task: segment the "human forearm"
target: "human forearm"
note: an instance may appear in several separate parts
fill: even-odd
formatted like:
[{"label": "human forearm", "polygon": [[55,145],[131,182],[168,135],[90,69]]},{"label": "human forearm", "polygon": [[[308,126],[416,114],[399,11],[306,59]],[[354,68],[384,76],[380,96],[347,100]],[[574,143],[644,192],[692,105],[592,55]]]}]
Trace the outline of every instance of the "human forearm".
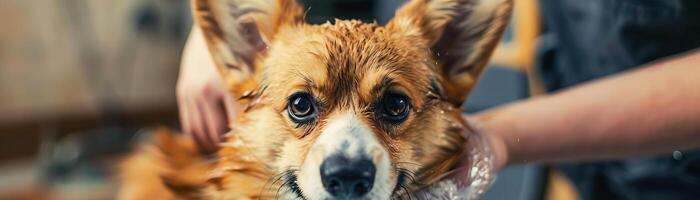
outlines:
[{"label": "human forearm", "polygon": [[508,164],[530,162],[616,158],[624,156],[659,153],[700,147],[700,53],[695,52],[685,56],[653,64],[631,72],[585,84],[554,95],[537,98],[488,111],[477,116],[476,121],[480,122],[484,132],[492,137],[498,152],[500,147],[501,164]]}]

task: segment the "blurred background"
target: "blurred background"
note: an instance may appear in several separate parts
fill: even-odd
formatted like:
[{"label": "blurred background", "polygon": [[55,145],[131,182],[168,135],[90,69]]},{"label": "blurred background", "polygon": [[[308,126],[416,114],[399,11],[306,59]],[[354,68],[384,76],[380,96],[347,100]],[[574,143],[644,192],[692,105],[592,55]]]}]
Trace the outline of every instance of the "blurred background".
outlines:
[{"label": "blurred background", "polygon": [[[0,19],[5,19],[0,35],[0,199],[113,199],[116,189],[112,172],[121,156],[130,149],[130,144],[141,134],[156,126],[178,127],[178,116],[175,94],[175,86],[182,47],[191,25],[188,0],[129,0],[109,1],[87,0],[1,0],[0,5]],[[500,104],[529,97],[540,93],[531,69],[535,38],[540,31],[536,0],[517,0],[513,22],[484,77],[466,107],[469,112],[475,112]],[[512,167],[501,173],[494,188],[485,199],[571,199],[569,189],[547,189],[551,180],[557,177],[541,166]],[[310,8],[307,18],[310,22],[319,23],[335,18],[387,21],[402,0],[304,0],[304,4]]]}]

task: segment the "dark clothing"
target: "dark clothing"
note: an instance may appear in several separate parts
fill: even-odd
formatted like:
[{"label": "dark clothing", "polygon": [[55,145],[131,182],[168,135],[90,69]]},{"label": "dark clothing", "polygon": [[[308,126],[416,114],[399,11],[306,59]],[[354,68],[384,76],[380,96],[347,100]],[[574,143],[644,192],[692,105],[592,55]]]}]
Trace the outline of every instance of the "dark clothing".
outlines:
[{"label": "dark clothing", "polygon": [[542,57],[538,66],[547,90],[552,91],[625,70],[654,60],[700,47],[700,0],[541,0],[544,23],[546,33],[543,38],[541,52]]},{"label": "dark clothing", "polygon": [[[545,31],[540,41],[536,66],[545,88],[551,92],[594,79],[621,72],[661,58],[685,52],[700,47],[700,0],[541,0]],[[603,199],[635,200],[640,199],[700,199],[700,152],[680,152],[683,156],[673,158],[670,151],[668,155],[633,160],[587,163],[562,166],[562,171],[570,177],[584,200]]]}]

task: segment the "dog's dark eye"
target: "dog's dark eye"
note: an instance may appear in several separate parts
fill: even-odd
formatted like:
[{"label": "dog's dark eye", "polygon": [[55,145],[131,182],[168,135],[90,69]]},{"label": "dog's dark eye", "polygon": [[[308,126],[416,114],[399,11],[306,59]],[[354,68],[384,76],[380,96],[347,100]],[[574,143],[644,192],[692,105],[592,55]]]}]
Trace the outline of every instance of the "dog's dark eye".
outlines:
[{"label": "dog's dark eye", "polygon": [[315,106],[314,102],[309,94],[305,93],[299,93],[291,96],[290,95],[287,111],[291,119],[296,123],[305,123],[313,121],[315,116]]},{"label": "dog's dark eye", "polygon": [[410,103],[407,97],[403,95],[399,94],[390,93],[385,95],[379,104],[379,112],[381,113],[380,117],[384,120],[391,123],[398,123],[402,122],[407,118],[411,108]]}]

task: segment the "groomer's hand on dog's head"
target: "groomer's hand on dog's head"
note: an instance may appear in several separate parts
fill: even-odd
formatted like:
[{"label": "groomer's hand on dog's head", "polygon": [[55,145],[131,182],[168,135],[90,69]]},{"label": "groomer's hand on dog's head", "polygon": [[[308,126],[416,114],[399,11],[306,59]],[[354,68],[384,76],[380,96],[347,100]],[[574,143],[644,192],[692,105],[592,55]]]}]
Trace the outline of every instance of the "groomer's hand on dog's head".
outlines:
[{"label": "groomer's hand on dog's head", "polygon": [[[227,198],[238,197],[259,198],[346,199],[385,199],[410,194],[426,184],[432,184],[437,178],[455,167],[462,157],[467,138],[462,134],[470,128],[462,117],[461,106],[486,64],[508,22],[512,0],[413,0],[403,6],[386,26],[352,20],[337,20],[333,23],[314,25],[303,23],[303,9],[293,0],[193,0],[195,22],[202,30],[215,63],[226,85],[245,107],[239,115],[234,132],[222,146],[215,172],[219,175],[203,186],[186,192],[206,197]],[[256,162],[250,165],[240,165],[241,162]],[[241,155],[255,160],[240,159]],[[248,191],[259,186],[259,191]]]}]

